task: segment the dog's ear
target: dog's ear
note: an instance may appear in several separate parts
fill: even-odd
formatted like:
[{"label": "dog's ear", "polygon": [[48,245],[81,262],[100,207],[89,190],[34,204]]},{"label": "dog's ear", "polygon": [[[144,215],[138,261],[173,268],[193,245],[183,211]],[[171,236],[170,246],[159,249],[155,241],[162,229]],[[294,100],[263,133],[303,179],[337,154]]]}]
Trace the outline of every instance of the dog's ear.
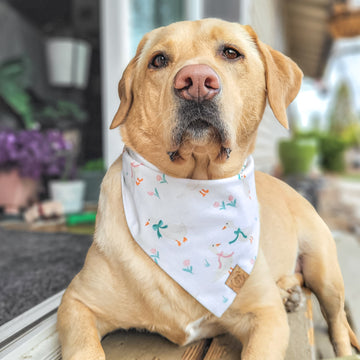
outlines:
[{"label": "dog's ear", "polygon": [[131,107],[133,99],[132,88],[132,76],[133,70],[135,63],[135,59],[132,59],[126,68],[119,83],[118,88],[118,92],[120,100],[120,105],[118,109],[110,126],[110,129],[113,129],[119,126],[124,122]]},{"label": "dog's ear", "polygon": [[121,125],[125,121],[133,102],[133,82],[134,70],[139,57],[147,40],[147,36],[144,37],[139,44],[135,57],[129,63],[124,71],[121,79],[118,86],[118,90],[120,101],[120,105],[118,109],[110,126],[110,129],[113,129]]},{"label": "dog's ear", "polygon": [[303,73],[296,63],[286,56],[260,41],[253,29],[249,26],[244,26],[256,44],[261,55],[265,68],[266,87],[269,104],[275,116],[282,125],[287,129],[289,128],[286,111],[286,109],[295,98],[300,89]]}]

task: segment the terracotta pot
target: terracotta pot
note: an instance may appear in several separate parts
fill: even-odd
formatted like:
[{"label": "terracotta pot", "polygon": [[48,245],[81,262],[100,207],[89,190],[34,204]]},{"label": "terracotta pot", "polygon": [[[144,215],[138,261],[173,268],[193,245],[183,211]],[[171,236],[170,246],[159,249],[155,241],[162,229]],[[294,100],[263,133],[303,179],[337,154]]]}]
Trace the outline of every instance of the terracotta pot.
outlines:
[{"label": "terracotta pot", "polygon": [[20,176],[17,169],[13,169],[9,171],[0,171],[0,207],[3,207],[6,214],[18,214],[21,208],[27,207],[29,203],[37,199],[37,194],[38,182],[31,178],[25,178]]}]

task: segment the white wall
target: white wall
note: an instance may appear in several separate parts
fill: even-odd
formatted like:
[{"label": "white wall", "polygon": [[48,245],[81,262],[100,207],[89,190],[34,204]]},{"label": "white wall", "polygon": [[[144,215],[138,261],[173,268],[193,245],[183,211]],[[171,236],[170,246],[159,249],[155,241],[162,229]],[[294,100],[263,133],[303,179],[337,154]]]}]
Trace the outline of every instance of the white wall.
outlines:
[{"label": "white wall", "polygon": [[[284,19],[282,15],[282,0],[258,0],[254,1],[248,0],[243,0],[243,7],[242,5],[243,17],[242,22],[252,26],[261,40],[275,49],[279,51],[284,52],[286,48]],[[278,162],[278,154],[277,145],[279,140],[289,136],[289,132],[278,123],[269,106],[267,105],[262,122],[259,128],[256,146],[254,154],[255,165],[256,169],[270,173],[274,170]]]}]

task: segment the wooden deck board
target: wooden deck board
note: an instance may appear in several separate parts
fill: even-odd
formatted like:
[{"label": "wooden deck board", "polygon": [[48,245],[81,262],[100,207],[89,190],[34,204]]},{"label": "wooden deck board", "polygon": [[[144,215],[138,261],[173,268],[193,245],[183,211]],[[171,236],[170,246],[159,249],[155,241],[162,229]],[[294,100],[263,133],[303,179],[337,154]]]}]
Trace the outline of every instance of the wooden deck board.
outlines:
[{"label": "wooden deck board", "polygon": [[[203,340],[189,345],[185,347],[180,347],[172,343],[159,335],[146,332],[126,331],[119,331],[107,336],[102,342],[106,355],[106,360],[116,360],[120,358],[126,360],[231,360],[238,360],[241,350],[241,346],[240,342],[229,334],[222,335],[212,339]],[[298,311],[288,315],[291,332],[290,342],[286,358],[286,360],[315,360],[312,313],[312,306],[309,292],[305,290],[306,298],[306,304]]]}]

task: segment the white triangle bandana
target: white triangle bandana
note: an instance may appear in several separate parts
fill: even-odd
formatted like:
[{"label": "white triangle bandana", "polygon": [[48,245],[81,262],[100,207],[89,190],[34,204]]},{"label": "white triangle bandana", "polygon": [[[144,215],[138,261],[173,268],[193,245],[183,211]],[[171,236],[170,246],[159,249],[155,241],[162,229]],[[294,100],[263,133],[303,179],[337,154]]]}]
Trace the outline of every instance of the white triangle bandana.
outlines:
[{"label": "white triangle bandana", "polygon": [[133,238],[154,262],[206,308],[219,318],[231,304],[240,288],[252,270],[258,253],[260,225],[254,174],[254,163],[252,157],[248,158],[239,174],[230,178],[215,180],[196,180],[171,177],[162,173],[153,165],[126,147],[123,154],[122,183],[123,201],[127,223]]}]

